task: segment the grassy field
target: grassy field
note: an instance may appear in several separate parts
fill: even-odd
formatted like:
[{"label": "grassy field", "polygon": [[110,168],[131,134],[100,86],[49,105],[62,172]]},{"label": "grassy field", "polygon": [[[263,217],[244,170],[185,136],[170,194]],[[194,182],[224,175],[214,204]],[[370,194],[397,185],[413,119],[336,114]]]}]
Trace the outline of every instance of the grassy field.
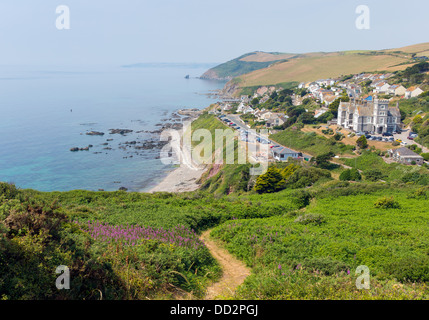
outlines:
[{"label": "grassy field", "polygon": [[410,65],[398,65],[409,61],[409,59],[390,55],[365,55],[352,53],[348,54],[342,54],[339,53],[330,55],[311,57],[304,57],[290,60],[286,62],[277,64],[269,68],[259,70],[240,76],[240,86],[245,87],[250,86],[276,84],[278,83],[295,81],[306,82],[313,81],[318,79],[333,78],[343,75],[350,74],[355,74],[363,72],[380,71],[389,71],[391,72],[404,69]]},{"label": "grassy field", "polygon": [[[427,197],[415,197],[412,189],[400,187],[369,191],[363,194],[347,195],[356,187],[352,185],[337,187],[339,193],[316,198],[304,211],[295,211],[271,218],[261,219],[230,221],[216,228],[212,233],[213,237],[222,241],[230,252],[245,262],[254,272],[245,282],[235,296],[241,299],[408,299],[428,298],[429,292],[425,282],[429,280],[428,238],[424,235],[429,231],[425,222],[429,217],[429,201]],[[371,278],[371,290],[357,290],[355,283],[355,270],[360,264],[369,267]],[[386,196],[392,197],[398,201],[399,208],[386,209],[376,208],[373,203]]]},{"label": "grassy field", "polygon": [[289,128],[285,130],[270,136],[270,139],[280,144],[293,149],[310,154],[311,156],[315,156],[332,151],[334,153],[337,155],[353,155],[353,146],[347,145],[341,142],[337,143],[323,136],[319,135],[314,132],[304,132],[300,130],[294,130],[293,128]]},{"label": "grassy field", "polygon": [[[347,137],[348,133],[350,132],[344,129],[345,128],[337,127],[336,125],[332,125],[328,127],[331,128],[335,133],[336,129],[345,135],[344,139],[341,140],[344,144],[352,146],[356,146],[356,142],[358,138],[357,136],[351,137]],[[332,135],[328,135],[323,133],[322,130],[326,129],[326,125],[319,127],[321,128],[316,128],[315,129],[313,125],[307,125],[300,131],[304,132],[315,132],[315,133],[328,139],[332,137]],[[368,144],[370,147],[372,146],[381,151],[385,151],[393,148],[392,143],[368,140]]]},{"label": "grassy field", "polygon": [[383,179],[387,181],[402,180],[406,182],[410,179],[416,181],[420,179],[424,185],[426,183],[429,181],[429,173],[427,169],[419,166],[408,166],[397,163],[392,163],[388,164],[378,155],[375,152],[365,151],[362,155],[356,158],[352,159],[343,159],[344,164],[349,166],[363,171],[370,170],[377,170],[381,172]]}]

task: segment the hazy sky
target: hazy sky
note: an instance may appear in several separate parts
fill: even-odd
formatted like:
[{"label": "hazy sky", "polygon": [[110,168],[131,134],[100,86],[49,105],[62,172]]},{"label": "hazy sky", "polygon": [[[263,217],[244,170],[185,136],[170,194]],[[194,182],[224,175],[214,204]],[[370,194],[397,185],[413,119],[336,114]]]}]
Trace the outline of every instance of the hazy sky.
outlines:
[{"label": "hazy sky", "polygon": [[[429,28],[429,1],[425,0],[293,0],[134,0],[0,0],[0,64],[6,65],[17,64],[21,65],[48,64],[56,65],[103,64],[118,65],[142,62],[224,62],[245,53],[256,50],[300,53],[302,52],[393,48],[423,42],[429,42],[428,32]],[[354,12],[358,5],[367,5],[370,9],[370,30],[358,30],[354,24],[358,15]],[[55,9],[60,5],[67,5],[70,9],[71,30],[57,30],[55,23],[58,16]]]}]

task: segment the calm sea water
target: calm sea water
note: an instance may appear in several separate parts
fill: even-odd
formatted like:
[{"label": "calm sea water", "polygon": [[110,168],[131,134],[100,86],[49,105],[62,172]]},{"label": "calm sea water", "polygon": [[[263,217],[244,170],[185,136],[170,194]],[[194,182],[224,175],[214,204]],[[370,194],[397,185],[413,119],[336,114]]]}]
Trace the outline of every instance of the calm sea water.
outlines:
[{"label": "calm sea water", "polygon": [[[138,156],[123,158],[130,155],[117,148],[120,142],[146,139],[150,137],[147,133],[138,133],[134,131],[160,129],[155,125],[175,111],[181,108],[205,108],[216,100],[203,94],[223,87],[224,83],[201,80],[193,78],[202,74],[208,67],[194,66],[172,66],[165,65],[133,68],[109,67],[76,68],[44,67],[0,67],[0,181],[14,182],[19,188],[29,188],[45,191],[62,191],[78,189],[114,191],[123,186],[132,191],[148,190],[162,180],[172,168],[161,163],[156,157],[160,151],[142,151]],[[108,129],[133,129],[133,133],[126,136],[110,135]],[[89,151],[70,152],[71,147],[85,147],[90,144],[95,146]],[[89,136],[84,133],[91,130],[104,132],[105,136]],[[113,150],[104,150],[106,141]],[[191,79],[183,79],[188,73]],[[106,139],[115,139],[109,143]]]}]

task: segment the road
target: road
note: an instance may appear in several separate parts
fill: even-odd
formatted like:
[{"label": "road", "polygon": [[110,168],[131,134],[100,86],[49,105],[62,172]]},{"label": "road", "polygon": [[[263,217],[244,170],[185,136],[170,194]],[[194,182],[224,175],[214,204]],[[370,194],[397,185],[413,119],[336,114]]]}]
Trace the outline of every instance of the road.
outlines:
[{"label": "road", "polygon": [[[261,139],[269,141],[270,146],[272,144],[291,149],[289,147],[281,145],[276,142],[273,143],[269,138],[268,135],[265,135],[260,133],[256,133],[256,131],[251,129],[248,125],[246,125],[242,119],[241,119],[239,114],[229,114],[225,115],[227,119],[231,120],[232,121],[229,121],[235,124],[242,129],[247,131],[248,133],[248,139],[250,143],[256,142],[256,145],[261,144],[255,141],[258,136]],[[302,154],[304,158],[308,158],[308,159],[312,158],[312,156],[305,154],[298,150],[296,150],[290,149],[292,150]],[[264,149],[259,148],[262,150]]]}]

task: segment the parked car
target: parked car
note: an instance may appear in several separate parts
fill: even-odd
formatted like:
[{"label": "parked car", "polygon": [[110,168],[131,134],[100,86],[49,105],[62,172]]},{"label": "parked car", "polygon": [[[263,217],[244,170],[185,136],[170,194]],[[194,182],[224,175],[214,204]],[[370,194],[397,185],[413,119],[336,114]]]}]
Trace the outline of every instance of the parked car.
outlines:
[{"label": "parked car", "polygon": [[356,134],[357,136],[361,136],[365,134],[364,132],[357,132]]},{"label": "parked car", "polygon": [[378,137],[377,138],[378,141],[382,141],[382,137],[380,136]]},{"label": "parked car", "polygon": [[382,133],[382,136],[386,137],[391,136],[393,136],[393,134],[389,132],[386,132]]},{"label": "parked car", "polygon": [[392,141],[393,142],[394,141],[394,137],[390,137],[389,136],[388,141]]},{"label": "parked car", "polygon": [[402,142],[400,143],[402,146],[406,146],[407,144],[407,142]]},{"label": "parked car", "polygon": [[365,136],[367,139],[371,137],[371,135],[369,134],[365,134]]},{"label": "parked car", "polygon": [[407,139],[410,140],[414,140],[414,137],[412,136],[408,136]]},{"label": "parked car", "polygon": [[396,139],[396,142],[402,143],[402,140],[400,139]]}]

